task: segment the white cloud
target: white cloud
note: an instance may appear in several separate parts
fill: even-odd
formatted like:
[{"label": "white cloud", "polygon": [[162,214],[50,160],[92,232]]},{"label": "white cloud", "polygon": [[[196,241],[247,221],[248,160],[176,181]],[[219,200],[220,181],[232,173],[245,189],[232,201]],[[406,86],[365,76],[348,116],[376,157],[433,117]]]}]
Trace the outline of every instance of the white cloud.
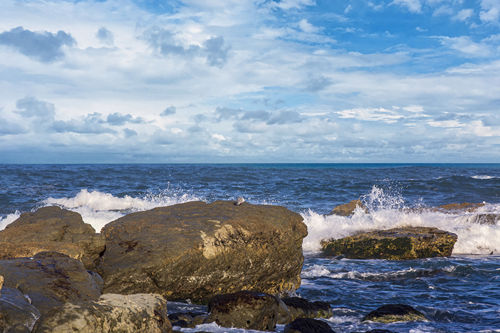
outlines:
[{"label": "white cloud", "polygon": [[461,21],[465,21],[471,18],[474,14],[474,10],[472,9],[461,9],[454,17],[454,19]]},{"label": "white cloud", "polygon": [[498,21],[500,17],[500,2],[497,0],[481,0],[481,11],[479,15],[481,20],[482,21],[486,23],[498,23]]},{"label": "white cloud", "polygon": [[420,1],[421,0],[392,0],[394,1],[390,4],[393,4],[405,7],[411,12],[414,13],[421,13],[422,9],[422,5]]},{"label": "white cloud", "polygon": [[309,6],[313,6],[316,4],[314,0],[281,0],[277,1],[273,0],[272,1],[271,3],[273,7],[279,8],[284,10],[297,9],[304,8],[302,7]]},{"label": "white cloud", "polygon": [[315,33],[319,31],[319,29],[307,21],[307,19],[301,19],[303,20],[299,21],[298,25],[303,32],[308,33]]},{"label": "white cloud", "polygon": [[344,110],[336,112],[340,118],[349,119],[349,118],[358,120],[369,121],[379,121],[384,122],[389,124],[394,123],[403,118],[403,115],[397,113],[396,111],[383,108],[357,108],[355,109]]}]

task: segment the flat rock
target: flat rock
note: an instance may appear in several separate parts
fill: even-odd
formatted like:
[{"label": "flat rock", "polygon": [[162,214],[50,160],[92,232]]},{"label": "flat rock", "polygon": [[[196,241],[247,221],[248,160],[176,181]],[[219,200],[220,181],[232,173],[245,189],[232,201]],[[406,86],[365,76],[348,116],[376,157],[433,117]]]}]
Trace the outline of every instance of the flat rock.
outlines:
[{"label": "flat rock", "polygon": [[284,333],[335,333],[328,324],[322,321],[310,318],[298,318],[291,323],[285,326]]},{"label": "flat rock", "polygon": [[19,290],[6,287],[2,289],[0,296],[0,332],[31,332],[36,322],[40,318],[40,313]]},{"label": "flat rock", "polygon": [[245,202],[238,206],[231,202],[218,201],[213,203],[191,202],[130,214],[106,225],[102,231],[106,239],[106,248],[99,269],[105,283],[105,291],[123,294],[142,292],[160,293],[170,300],[187,299],[206,302],[214,295],[245,290],[256,290],[273,294],[294,290],[300,286],[300,274],[303,261],[302,240],[308,233],[300,215],[278,206],[254,205]]},{"label": "flat rock", "polygon": [[353,215],[356,208],[360,207],[366,211],[366,208],[359,198],[358,200],[353,200],[348,203],[337,206],[327,215],[349,216]]},{"label": "flat rock", "polygon": [[455,234],[434,228],[426,227],[402,227],[387,230],[364,232],[348,237],[336,240],[333,239],[321,241],[322,250],[325,255],[330,256],[343,256],[354,259],[378,259],[401,260],[422,258],[450,256],[457,238]]},{"label": "flat rock", "polygon": [[247,291],[241,291],[236,293],[220,295],[215,296],[209,303],[209,322],[215,322],[219,325],[225,327],[234,327],[247,329],[262,330],[268,331],[276,328],[279,306],[278,299],[272,295]]},{"label": "flat rock", "polygon": [[389,305],[384,305],[371,312],[364,317],[361,321],[372,321],[385,323],[389,323],[403,321],[428,321],[425,315],[408,305],[402,304],[387,304]]},{"label": "flat rock", "polygon": [[281,299],[285,305],[290,315],[287,322],[277,322],[280,324],[286,324],[298,318],[329,318],[333,316],[333,311],[328,303],[319,301],[312,302],[300,297],[286,297]]},{"label": "flat rock", "polygon": [[98,299],[101,293],[98,284],[92,275],[91,276],[80,261],[71,258],[63,254],[52,252],[42,252],[37,254],[32,258],[18,258],[7,260],[0,260],[0,274],[4,276],[4,287],[16,288],[24,294],[28,296],[34,306],[43,314],[52,308],[68,302],[72,302],[92,300]]},{"label": "flat rock", "polygon": [[451,204],[441,205],[435,208],[435,210],[437,210],[445,212],[453,212],[460,211],[473,212],[477,210],[479,208],[485,206],[485,203],[453,203]]},{"label": "flat rock", "polygon": [[69,303],[54,309],[42,318],[35,330],[36,333],[55,333],[78,332],[83,333],[140,332],[158,333],[167,332],[171,332],[172,328],[167,316],[167,302],[161,295],[147,294],[121,295],[113,294],[105,294],[100,297],[98,301],[91,302]]},{"label": "flat rock", "polygon": [[93,270],[96,264],[105,248],[105,242],[103,237],[99,234],[97,234],[91,225],[84,223],[80,214],[54,206],[41,208],[34,212],[24,213],[16,220],[7,226],[4,230],[0,231],[0,259],[4,259],[22,257],[31,257],[40,252],[49,251],[54,251],[63,253],[75,259],[81,260],[87,268]]}]

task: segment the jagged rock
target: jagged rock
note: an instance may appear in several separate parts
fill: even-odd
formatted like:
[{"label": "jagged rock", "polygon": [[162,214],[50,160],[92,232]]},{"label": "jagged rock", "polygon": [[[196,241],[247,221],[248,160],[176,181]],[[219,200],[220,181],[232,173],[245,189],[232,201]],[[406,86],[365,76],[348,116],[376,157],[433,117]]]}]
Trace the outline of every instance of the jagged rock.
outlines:
[{"label": "jagged rock", "polygon": [[256,290],[273,294],[286,292],[298,288],[300,284],[300,274],[303,261],[302,240],[307,234],[307,229],[300,215],[278,206],[254,205],[244,202],[239,207],[230,202],[219,201],[209,204],[202,202],[191,202],[130,214],[108,224],[101,230],[106,238],[106,249],[99,270],[105,282],[105,291],[124,294],[140,292],[160,293],[168,299],[190,299],[196,301],[206,301],[214,295],[242,290]]},{"label": "jagged rock", "polygon": [[500,221],[500,214],[490,213],[485,213],[483,214],[476,214],[471,216],[468,220],[473,223],[483,224],[494,225],[499,223]]},{"label": "jagged rock", "polygon": [[357,200],[353,200],[348,203],[337,206],[327,215],[349,216],[353,215],[355,210],[358,206],[362,208],[362,209],[366,211],[366,208],[360,199]]},{"label": "jagged rock", "polygon": [[5,277],[4,287],[16,288],[29,297],[32,303],[43,315],[52,308],[63,304],[67,302],[72,302],[92,300],[98,299],[101,293],[97,283],[91,274],[89,274],[81,262],[71,258],[63,254],[52,252],[42,252],[37,254],[32,258],[19,258],[7,260],[0,260],[0,274]]},{"label": "jagged rock", "polygon": [[290,319],[286,322],[277,322],[280,324],[285,324],[293,321],[298,318],[329,318],[333,315],[333,311],[328,303],[319,301],[311,302],[305,299],[298,297],[286,297],[281,299],[286,306],[290,315]]},{"label": "jagged rock", "polygon": [[39,252],[52,251],[63,253],[75,259],[81,260],[88,269],[94,270],[96,264],[105,248],[105,242],[103,237],[99,234],[97,234],[91,225],[84,223],[80,214],[54,206],[50,207],[43,207],[32,213],[24,213],[16,220],[7,226],[4,230],[0,231],[0,259],[4,259],[22,257],[31,257]]},{"label": "jagged rock", "polygon": [[215,322],[219,325],[225,327],[233,327],[258,330],[274,330],[276,326],[278,316],[279,304],[278,299],[272,295],[247,291],[241,291],[236,293],[219,295],[215,296],[209,303],[209,315],[208,322]]},{"label": "jagged rock", "polygon": [[37,333],[55,333],[78,332],[83,333],[140,332],[158,333],[167,332],[171,332],[172,328],[167,316],[167,302],[161,295],[147,294],[122,295],[114,294],[104,294],[96,302],[67,303],[57,308],[55,308],[42,318],[35,331]]},{"label": "jagged rock", "polygon": [[387,230],[375,231],[361,233],[348,237],[336,240],[333,239],[321,241],[322,250],[325,255],[332,256],[344,256],[348,258],[359,259],[378,259],[401,260],[433,257],[442,256],[450,256],[457,238],[456,234],[440,230],[436,228],[422,227],[401,227]]},{"label": "jagged rock", "polygon": [[1,290],[0,297],[0,332],[14,332],[18,333],[25,332],[31,332],[36,322],[40,316],[40,313],[19,290],[6,287]]},{"label": "jagged rock", "polygon": [[372,321],[385,323],[389,323],[401,321],[428,321],[428,319],[420,312],[416,310],[410,306],[402,304],[387,304],[389,305],[384,305],[371,312],[364,317],[361,321]]},{"label": "jagged rock", "polygon": [[322,321],[309,318],[298,318],[291,323],[285,326],[284,333],[335,333],[328,324]]}]

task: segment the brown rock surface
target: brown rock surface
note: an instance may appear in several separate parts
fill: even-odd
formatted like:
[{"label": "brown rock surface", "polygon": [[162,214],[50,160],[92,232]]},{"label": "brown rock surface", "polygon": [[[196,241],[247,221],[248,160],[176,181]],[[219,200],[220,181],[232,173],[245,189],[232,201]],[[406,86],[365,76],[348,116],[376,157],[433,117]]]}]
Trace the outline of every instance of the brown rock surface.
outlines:
[{"label": "brown rock surface", "polygon": [[156,333],[171,332],[172,328],[167,316],[167,302],[161,295],[147,294],[121,295],[115,294],[103,294],[98,301],[93,302],[67,303],[59,307],[55,308],[42,318],[40,323],[37,323],[35,333],[64,333],[69,332],[92,333],[131,332],[129,333],[141,332]]},{"label": "brown rock surface", "polygon": [[16,288],[31,299],[32,304],[43,314],[52,308],[67,302],[73,302],[99,299],[100,291],[98,286],[92,275],[88,273],[82,263],[63,254],[52,252],[43,252],[38,254],[31,258],[19,258],[7,260],[0,260],[0,274],[4,276],[4,287]]},{"label": "brown rock surface", "polygon": [[187,299],[206,301],[214,295],[242,290],[256,290],[273,294],[297,289],[300,284],[300,274],[303,261],[302,240],[308,232],[301,216],[282,207],[276,206],[254,205],[243,202],[239,207],[232,202],[219,201],[209,204],[202,202],[192,202],[130,214],[110,223],[103,228],[102,232],[106,238],[106,249],[99,270],[104,279],[106,292],[126,294],[141,292],[160,293],[170,300]]},{"label": "brown rock surface", "polygon": [[334,208],[328,215],[329,215],[350,216],[354,214],[354,210],[359,206],[360,207],[366,211],[366,209],[361,200],[353,200],[348,203],[340,205]]},{"label": "brown rock surface", "polygon": [[39,252],[52,251],[63,253],[71,257],[82,261],[88,269],[94,269],[95,265],[105,248],[104,238],[100,235],[96,233],[92,226],[83,222],[82,217],[77,213],[62,209],[53,205],[52,207],[43,207],[32,213],[24,213],[16,220],[0,232],[0,259],[14,258],[19,257],[31,257]]},{"label": "brown rock surface", "polygon": [[0,295],[0,332],[31,332],[40,315],[39,311],[32,305],[29,302],[19,290],[11,288],[4,287]]},{"label": "brown rock surface", "polygon": [[286,324],[298,318],[329,318],[333,316],[333,311],[329,304],[325,302],[318,301],[312,302],[300,297],[286,297],[281,299],[286,306],[290,314],[290,318],[288,322],[277,322],[280,324]]},{"label": "brown rock surface", "polygon": [[484,203],[454,203],[450,204],[443,205],[436,207],[437,210],[444,211],[464,211],[471,212],[475,211],[479,208],[484,206],[486,204]]},{"label": "brown rock surface", "polygon": [[442,256],[450,256],[457,238],[455,234],[434,228],[424,227],[403,227],[394,229],[366,232],[361,233],[351,236],[336,240],[333,239],[321,241],[322,250],[325,255],[332,256],[344,256],[348,258],[359,259],[380,259],[399,260],[423,258]]}]

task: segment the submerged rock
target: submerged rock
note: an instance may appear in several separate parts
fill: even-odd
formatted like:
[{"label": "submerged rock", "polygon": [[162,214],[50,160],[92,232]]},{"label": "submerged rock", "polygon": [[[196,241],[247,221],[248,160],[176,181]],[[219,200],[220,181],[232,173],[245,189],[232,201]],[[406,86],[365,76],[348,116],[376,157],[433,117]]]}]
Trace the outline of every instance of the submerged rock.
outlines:
[{"label": "submerged rock", "polygon": [[63,254],[52,252],[43,252],[38,254],[31,258],[19,258],[7,260],[0,260],[0,274],[4,276],[4,287],[16,288],[29,297],[32,304],[43,314],[55,307],[59,306],[67,302],[74,302],[92,300],[98,299],[101,293],[98,284],[92,275],[88,273],[82,263]]},{"label": "submerged rock", "polygon": [[485,203],[453,203],[451,204],[441,205],[437,207],[436,206],[436,210],[447,212],[461,211],[472,212],[476,211],[479,208],[485,206]]},{"label": "submerged rock", "polygon": [[492,213],[483,213],[485,214],[480,214],[472,215],[469,219],[470,222],[475,223],[481,224],[494,225],[499,224],[500,220],[500,214]]},{"label": "submerged rock", "polygon": [[356,208],[359,207],[365,210],[366,212],[366,208],[360,199],[357,200],[353,200],[348,203],[337,206],[327,215],[349,216],[353,215]]},{"label": "submerged rock", "polygon": [[371,312],[364,317],[361,321],[372,321],[385,323],[389,323],[401,321],[428,321],[424,314],[416,310],[412,307],[408,305],[400,304],[387,304],[389,305],[384,305]]},{"label": "submerged rock", "polygon": [[215,321],[218,325],[225,327],[233,327],[258,330],[274,330],[276,326],[278,316],[279,304],[278,299],[272,295],[247,291],[242,291],[232,294],[217,295],[209,302],[209,316],[208,321],[211,322]]},{"label": "submerged rock", "polygon": [[101,230],[106,239],[106,249],[99,270],[105,282],[105,291],[124,294],[142,292],[160,293],[170,300],[187,299],[198,301],[208,301],[213,295],[244,290],[256,290],[273,294],[286,292],[298,288],[300,284],[300,274],[303,261],[302,240],[308,232],[301,216],[283,207],[249,204],[245,202],[238,206],[231,202],[218,201],[210,204],[202,202],[191,202],[130,214],[108,224]]},{"label": "submerged rock", "polygon": [[161,295],[147,294],[121,295],[113,294],[104,294],[96,302],[71,303],[67,303],[62,306],[55,308],[42,318],[36,329],[36,333],[64,333],[69,332],[92,333],[131,332],[147,332],[154,333],[171,332],[171,325],[167,315],[167,302]]},{"label": "submerged rock", "polygon": [[400,227],[386,230],[366,232],[336,240],[333,239],[321,241],[322,250],[325,255],[332,256],[344,256],[348,258],[359,259],[380,259],[399,260],[425,258],[443,256],[450,256],[457,238],[456,234],[429,227]]},{"label": "submerged rock", "polygon": [[31,332],[36,322],[40,318],[40,313],[19,290],[6,287],[1,290],[0,297],[0,332]]},{"label": "submerged rock", "polygon": [[206,313],[198,312],[187,312],[183,313],[174,313],[167,315],[172,324],[172,326],[176,326],[183,327],[193,328],[198,325],[208,322],[208,316]]},{"label": "submerged rock", "polygon": [[0,231],[0,259],[4,259],[22,257],[31,257],[40,252],[49,251],[54,251],[63,253],[75,259],[81,260],[87,268],[93,270],[101,254],[105,248],[105,244],[104,239],[101,235],[97,234],[91,225],[84,223],[80,214],[54,206],[50,207],[43,207],[32,213],[24,213],[16,220],[7,226],[4,230]]},{"label": "submerged rock", "polygon": [[286,297],[281,299],[286,306],[291,318],[286,322],[277,322],[280,324],[285,324],[294,320],[298,318],[329,318],[333,315],[333,311],[328,303],[319,301],[311,302],[305,299],[298,297]]},{"label": "submerged rock", "polygon": [[322,321],[309,318],[300,318],[295,320],[291,323],[285,326],[284,333],[335,333],[328,324]]}]

